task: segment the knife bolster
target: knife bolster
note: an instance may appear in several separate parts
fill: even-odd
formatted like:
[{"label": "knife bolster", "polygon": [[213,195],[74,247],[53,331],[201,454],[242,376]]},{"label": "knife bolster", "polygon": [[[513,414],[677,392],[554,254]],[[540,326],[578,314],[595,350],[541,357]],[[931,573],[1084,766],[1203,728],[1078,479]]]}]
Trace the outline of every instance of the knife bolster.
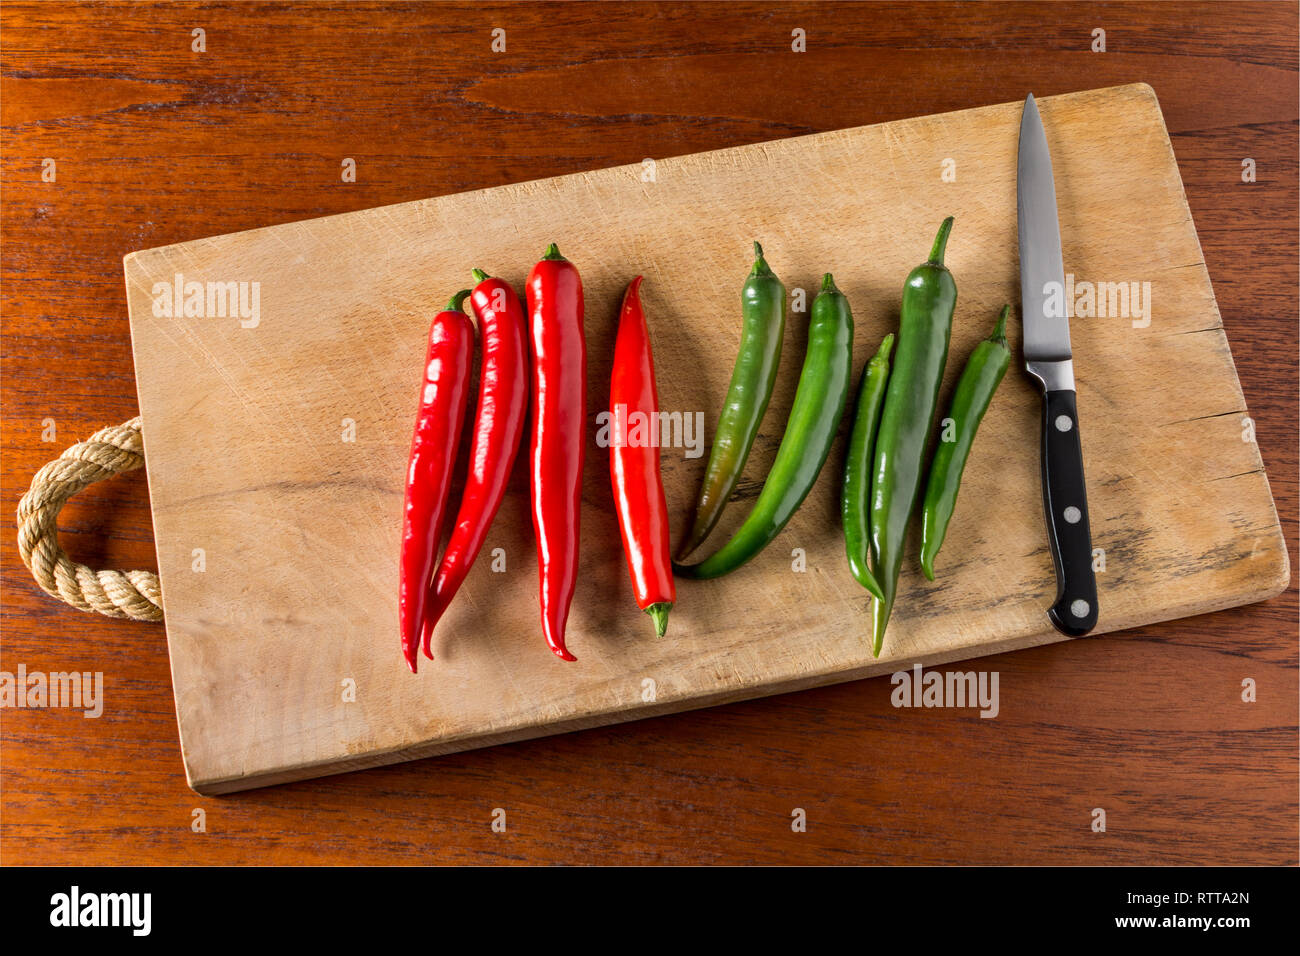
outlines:
[{"label": "knife bolster", "polygon": [[1039,382],[1045,392],[1060,391],[1075,391],[1072,359],[1066,359],[1057,361],[1026,361],[1026,368],[1029,374]]}]

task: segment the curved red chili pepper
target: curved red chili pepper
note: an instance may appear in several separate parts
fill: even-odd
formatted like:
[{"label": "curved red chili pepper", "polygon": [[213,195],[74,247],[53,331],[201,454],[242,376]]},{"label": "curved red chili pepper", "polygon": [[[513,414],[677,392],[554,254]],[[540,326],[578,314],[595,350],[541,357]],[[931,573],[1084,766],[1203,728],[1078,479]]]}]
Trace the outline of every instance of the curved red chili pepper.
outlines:
[{"label": "curved red chili pepper", "polygon": [[532,513],[538,548],[541,616],[544,636],[552,652],[566,661],[577,660],[565,646],[564,630],[576,583],[578,552],[581,486],[584,456],[586,400],[586,355],[583,322],[583,292],[578,270],[551,244],[529,275],[526,288],[533,362],[532,367],[533,420],[530,452]]},{"label": "curved red chili pepper", "polygon": [[661,476],[658,437],[658,401],[651,345],[639,293],[642,277],[637,276],[627,288],[622,306],[615,345],[610,391],[610,467],[612,487],[625,552],[638,606],[652,616],[658,637],[665,633],[668,613],[675,601],[675,588],[671,565],[667,505]]},{"label": "curved red chili pepper", "polygon": [[433,583],[425,617],[423,645],[425,655],[432,660],[431,639],[435,627],[474,564],[505,493],[519,446],[524,424],[529,384],[523,308],[518,298],[507,282],[475,270],[476,285],[470,300],[478,320],[482,352],[480,384],[468,475],[454,529]]},{"label": "curved red chili pepper", "polygon": [[433,577],[445,505],[468,397],[468,382],[474,334],[473,327],[460,306],[469,294],[467,290],[458,293],[443,311],[434,318],[430,330],[419,405],[406,478],[400,563],[399,611],[403,652],[413,673],[417,671],[418,649],[429,585]]}]

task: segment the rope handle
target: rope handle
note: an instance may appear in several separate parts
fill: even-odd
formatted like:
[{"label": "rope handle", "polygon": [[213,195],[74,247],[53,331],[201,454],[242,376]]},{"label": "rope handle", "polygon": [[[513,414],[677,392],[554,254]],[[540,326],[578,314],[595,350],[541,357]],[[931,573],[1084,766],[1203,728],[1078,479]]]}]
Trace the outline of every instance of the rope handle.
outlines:
[{"label": "rope handle", "polygon": [[120,425],[107,427],[63,451],[59,458],[44,465],[36,474],[17,508],[18,544],[20,555],[42,590],[79,610],[141,621],[163,621],[163,614],[158,574],[148,571],[93,570],[72,560],[58,542],[57,518],[62,508],[74,495],[96,482],[140,468],[145,462],[140,416]]}]

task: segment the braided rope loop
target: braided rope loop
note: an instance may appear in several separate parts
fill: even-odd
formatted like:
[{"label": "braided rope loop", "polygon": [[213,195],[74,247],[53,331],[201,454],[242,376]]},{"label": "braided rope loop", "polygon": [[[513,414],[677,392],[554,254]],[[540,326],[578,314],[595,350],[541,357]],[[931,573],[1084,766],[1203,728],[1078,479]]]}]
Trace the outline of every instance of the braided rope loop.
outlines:
[{"label": "braided rope loop", "polygon": [[57,541],[57,518],[66,502],[92,483],[140,468],[144,463],[141,417],[137,417],[121,425],[104,428],[85,441],[72,446],[37,472],[17,508],[18,544],[20,555],[42,590],[80,610],[142,621],[162,621],[163,615],[158,575],[148,571],[94,570],[71,559]]}]

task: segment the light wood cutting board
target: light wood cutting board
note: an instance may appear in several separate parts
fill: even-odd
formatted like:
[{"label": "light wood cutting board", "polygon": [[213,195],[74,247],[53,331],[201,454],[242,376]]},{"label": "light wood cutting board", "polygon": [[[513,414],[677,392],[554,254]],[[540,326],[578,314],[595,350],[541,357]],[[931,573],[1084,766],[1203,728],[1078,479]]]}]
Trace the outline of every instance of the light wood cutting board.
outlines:
[{"label": "light wood cutting board", "polygon": [[[1020,369],[1018,318],[1010,335],[1018,357],[982,425],[934,583],[925,582],[909,559],[882,658],[869,656],[869,600],[847,570],[837,514],[843,435],[809,500],[771,548],[736,574],[713,582],[681,582],[667,637],[659,641],[632,598],[611,499],[607,454],[590,430],[583,493],[581,573],[568,634],[577,664],[553,658],[541,639],[524,455],[482,555],[437,636],[437,659],[410,675],[398,650],[396,593],[402,487],[428,320],[477,265],[519,286],[551,240],[580,268],[586,287],[590,417],[605,403],[618,303],[627,281],[641,272],[664,409],[702,413],[711,438],[739,338],[738,294],[757,238],[786,286],[813,294],[829,270],[855,309],[855,374],[896,320],[903,277],[926,255],[942,217],[957,217],[947,259],[960,289],[944,396],[1003,301],[1018,303],[1015,176],[1019,102],[657,161],[651,182],[641,164],[380,208],[136,252],[125,259],[135,361],[176,701],[187,777],[198,792],[221,793],[875,675],[1059,641],[1044,613],[1056,593],[1038,487],[1040,400]],[[1150,86],[1134,85],[1040,100],[1054,162],[1066,268],[1080,281],[1151,283],[1150,325],[1122,317],[1075,317],[1072,330],[1094,543],[1105,552],[1099,632],[1262,600],[1282,591],[1290,577],[1282,535],[1158,103]],[[790,314],[780,380],[737,498],[716,533],[718,544],[742,519],[777,449],[805,347],[807,313]],[[259,282],[259,320],[161,314],[155,298],[179,275],[198,283]],[[663,474],[681,534],[707,459],[666,448]]]}]

